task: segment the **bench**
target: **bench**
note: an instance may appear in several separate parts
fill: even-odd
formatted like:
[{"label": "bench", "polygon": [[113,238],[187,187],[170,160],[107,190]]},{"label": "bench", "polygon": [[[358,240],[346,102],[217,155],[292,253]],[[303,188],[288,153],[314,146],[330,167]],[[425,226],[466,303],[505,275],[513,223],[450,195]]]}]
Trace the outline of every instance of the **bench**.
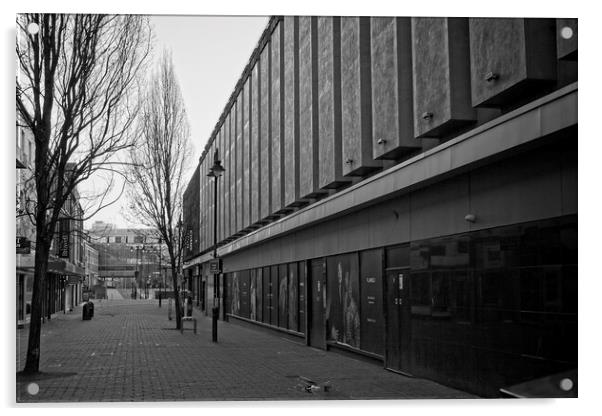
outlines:
[{"label": "bench", "polygon": [[185,324],[184,326],[185,321],[186,322],[193,322],[193,330],[195,335],[197,332],[197,319],[191,316],[186,316],[182,318],[181,333],[183,334]]}]

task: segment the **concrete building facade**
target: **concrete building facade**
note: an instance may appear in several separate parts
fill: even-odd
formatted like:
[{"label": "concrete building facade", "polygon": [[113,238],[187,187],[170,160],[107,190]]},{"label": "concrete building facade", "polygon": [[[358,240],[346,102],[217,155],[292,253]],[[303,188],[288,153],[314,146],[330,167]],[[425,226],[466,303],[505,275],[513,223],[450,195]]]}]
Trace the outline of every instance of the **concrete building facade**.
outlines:
[{"label": "concrete building facade", "polygon": [[[197,279],[195,295],[206,312],[212,303],[219,304],[222,318],[273,329],[316,348],[348,351],[376,360],[389,370],[431,379],[485,396],[497,396],[502,387],[577,368],[577,19],[286,17],[272,17],[199,159],[197,192],[187,192],[186,199],[197,199],[184,203],[184,223],[197,224],[199,239],[187,253],[185,272]],[[218,181],[218,268],[213,261],[214,178],[208,177],[216,149],[226,171]]]}]

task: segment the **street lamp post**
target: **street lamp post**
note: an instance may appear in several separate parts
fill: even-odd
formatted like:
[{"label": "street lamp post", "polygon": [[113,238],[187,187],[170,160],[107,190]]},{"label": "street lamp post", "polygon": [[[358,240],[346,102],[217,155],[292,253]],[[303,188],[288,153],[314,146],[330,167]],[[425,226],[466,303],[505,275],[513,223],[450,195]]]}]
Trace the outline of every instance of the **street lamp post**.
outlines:
[{"label": "street lamp post", "polygon": [[[214,178],[214,209],[213,232],[214,236],[213,255],[214,259],[217,259],[217,222],[218,200],[217,194],[218,190],[218,179],[222,176],[226,169],[221,164],[219,157],[219,152],[217,147],[214,154],[214,163],[207,176]],[[217,323],[219,312],[219,308],[218,299],[219,295],[218,291],[219,279],[219,272],[214,275],[214,304],[212,310],[212,341],[217,343]]]}]

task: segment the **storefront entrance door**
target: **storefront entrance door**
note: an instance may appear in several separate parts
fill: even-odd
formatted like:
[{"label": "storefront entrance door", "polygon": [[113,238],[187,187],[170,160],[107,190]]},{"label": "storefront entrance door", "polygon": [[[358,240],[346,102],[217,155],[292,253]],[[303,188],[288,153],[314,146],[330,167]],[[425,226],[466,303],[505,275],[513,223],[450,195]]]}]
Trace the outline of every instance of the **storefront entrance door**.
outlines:
[{"label": "storefront entrance door", "polygon": [[386,270],[386,297],[385,301],[386,315],[386,340],[385,367],[392,370],[405,373],[409,373],[410,368],[409,351],[411,333],[410,328],[409,281],[409,268],[399,268]]}]

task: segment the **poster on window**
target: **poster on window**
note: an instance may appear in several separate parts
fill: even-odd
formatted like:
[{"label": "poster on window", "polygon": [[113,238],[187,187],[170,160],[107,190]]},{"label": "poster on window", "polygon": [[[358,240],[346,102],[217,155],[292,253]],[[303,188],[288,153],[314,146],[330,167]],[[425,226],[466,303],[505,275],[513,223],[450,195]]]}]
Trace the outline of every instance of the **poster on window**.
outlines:
[{"label": "poster on window", "polygon": [[288,313],[289,321],[288,325],[289,329],[294,331],[298,331],[298,292],[297,269],[297,263],[291,263],[288,265],[289,271],[289,288],[288,292],[289,296],[288,307]]},{"label": "poster on window", "polygon": [[278,283],[278,326],[282,328],[288,328],[288,313],[287,309],[288,305],[288,286],[287,265],[285,264],[279,266]]},{"label": "poster on window", "polygon": [[335,256],[328,259],[327,268],[328,279],[326,316],[328,324],[328,339],[356,348],[360,348],[360,336],[359,283],[359,265],[357,253]]},{"label": "poster on window", "polygon": [[232,276],[231,299],[231,313],[235,315],[240,315],[240,287],[239,276],[238,272],[234,272],[230,275]]},{"label": "poster on window", "polygon": [[255,272],[256,280],[256,297],[257,301],[256,312],[256,320],[261,322],[263,319],[263,278],[262,269],[260,268],[258,269],[252,270],[252,273]]},{"label": "poster on window", "polygon": [[257,282],[255,270],[249,270],[250,276],[250,314],[249,318],[252,320],[257,320],[257,304],[256,300],[257,286]]},{"label": "poster on window", "polygon": [[239,287],[240,295],[239,293],[240,302],[240,306],[239,315],[245,318],[249,318],[250,314],[250,286],[249,271],[245,270],[238,272],[239,280]]}]

